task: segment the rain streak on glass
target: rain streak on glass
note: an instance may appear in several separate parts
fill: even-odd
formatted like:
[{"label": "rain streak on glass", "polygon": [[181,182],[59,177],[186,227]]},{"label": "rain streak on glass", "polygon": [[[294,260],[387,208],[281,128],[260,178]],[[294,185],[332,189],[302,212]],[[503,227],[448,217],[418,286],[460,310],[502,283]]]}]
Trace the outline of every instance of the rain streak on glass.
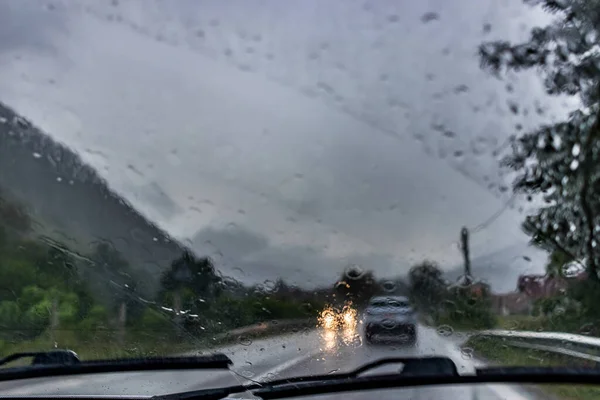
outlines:
[{"label": "rain streak on glass", "polygon": [[[383,2],[370,0],[240,1],[143,0],[69,1],[1,0],[0,13],[0,358],[16,352],[69,347],[86,359],[223,352],[234,361],[228,381],[213,374],[178,372],[178,380],[141,373],[120,383],[72,378],[64,388],[42,380],[26,390],[81,395],[96,393],[139,395],[138,391],[195,389],[296,376],[343,372],[379,358],[430,355],[449,357],[464,371],[488,365],[558,366],[587,367],[598,355],[600,332],[600,192],[600,0]],[[475,388],[414,388],[413,397],[530,398],[518,385]],[[600,397],[600,389],[592,386],[584,390],[538,387],[539,397],[563,398]],[[0,394],[22,394],[26,384],[0,383]]]}]

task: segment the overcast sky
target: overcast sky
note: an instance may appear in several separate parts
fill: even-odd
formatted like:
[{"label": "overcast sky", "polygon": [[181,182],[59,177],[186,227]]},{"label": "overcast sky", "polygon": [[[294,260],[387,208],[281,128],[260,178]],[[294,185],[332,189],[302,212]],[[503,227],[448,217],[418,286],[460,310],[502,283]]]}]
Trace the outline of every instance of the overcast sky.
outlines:
[{"label": "overcast sky", "polygon": [[[73,148],[108,180],[109,184],[170,233],[219,259],[237,277],[253,281],[280,276],[317,281],[336,276],[347,262],[361,263],[383,276],[406,272],[410,264],[423,258],[432,258],[449,267],[461,262],[456,243],[461,226],[475,227],[500,210],[510,197],[510,177],[502,175],[493,151],[501,147],[518,123],[527,128],[563,116],[568,108],[564,100],[545,98],[533,74],[494,79],[480,70],[475,48],[481,41],[500,38],[514,40],[526,38],[530,26],[547,22],[547,15],[514,1],[478,0],[385,1],[315,0],[300,1],[92,0],[37,1],[3,0],[0,7],[0,98],[61,142]],[[472,236],[473,255],[478,256],[528,241],[518,227],[523,218],[518,201],[485,229]],[[544,255],[531,251],[531,270],[543,270]],[[511,113],[509,103],[518,104],[519,114]]]}]

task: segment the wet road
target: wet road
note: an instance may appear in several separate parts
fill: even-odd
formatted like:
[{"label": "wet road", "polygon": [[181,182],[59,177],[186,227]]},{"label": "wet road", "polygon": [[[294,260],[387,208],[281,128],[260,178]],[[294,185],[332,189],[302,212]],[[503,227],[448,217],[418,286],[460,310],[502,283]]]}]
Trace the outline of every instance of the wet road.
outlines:
[{"label": "wet road", "polygon": [[[348,371],[377,358],[395,356],[444,355],[453,359],[461,373],[471,371],[479,363],[457,348],[452,340],[457,341],[456,337],[442,337],[433,329],[420,326],[418,343],[414,346],[406,346],[399,344],[366,345],[350,331],[338,333],[318,330],[288,335],[216,349],[227,354],[235,362],[232,371],[208,371],[154,372],[111,374],[16,381],[0,383],[0,395],[68,394],[73,395],[91,394],[106,395],[152,395],[245,383],[251,380],[260,381],[297,375],[319,374]],[[501,399],[533,399],[532,395],[516,386],[496,385],[483,385],[475,387],[448,386],[371,391],[318,396],[323,399],[336,398],[367,399],[376,396],[380,399]],[[375,372],[390,372],[398,369],[398,365],[380,368]],[[252,398],[249,394],[235,395],[235,397]]]}]

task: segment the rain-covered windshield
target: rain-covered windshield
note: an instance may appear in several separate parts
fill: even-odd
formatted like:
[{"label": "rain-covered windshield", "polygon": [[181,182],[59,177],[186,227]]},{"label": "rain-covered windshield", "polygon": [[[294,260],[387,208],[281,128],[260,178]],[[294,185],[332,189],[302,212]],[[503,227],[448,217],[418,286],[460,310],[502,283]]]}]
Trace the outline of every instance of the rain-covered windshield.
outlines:
[{"label": "rain-covered windshield", "polygon": [[[83,359],[224,352],[234,360],[233,373],[141,374],[126,378],[118,375],[0,384],[1,394],[61,393],[78,394],[155,394],[298,375],[342,372],[382,356],[442,355],[452,358],[463,372],[484,365],[596,366],[600,344],[600,250],[600,118],[600,3],[596,0],[493,1],[251,0],[1,0],[0,5],[0,356],[32,350],[71,349]],[[526,388],[495,386],[481,388],[492,398],[583,398],[600,394],[600,388],[562,386]],[[415,312],[407,315],[365,312],[378,295]],[[447,388],[426,395],[448,397]]]}]

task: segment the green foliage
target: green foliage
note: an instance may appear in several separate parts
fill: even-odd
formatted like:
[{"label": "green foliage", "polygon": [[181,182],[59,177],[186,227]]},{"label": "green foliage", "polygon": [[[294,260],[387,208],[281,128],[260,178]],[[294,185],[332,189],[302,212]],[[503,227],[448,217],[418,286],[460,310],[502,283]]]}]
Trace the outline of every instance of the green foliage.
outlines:
[{"label": "green foliage", "polygon": [[526,218],[523,228],[535,244],[550,251],[560,250],[573,259],[586,259],[590,279],[598,279],[597,269],[600,264],[600,253],[594,241],[597,232],[595,227],[600,223],[600,197],[598,191],[600,187],[600,135],[599,102],[600,54],[593,50],[599,41],[600,9],[598,0],[575,0],[560,2],[553,0],[542,0],[541,4],[549,11],[556,12],[556,19],[547,26],[533,28],[527,41],[514,44],[504,41],[484,43],[479,47],[482,64],[495,74],[505,71],[515,71],[534,68],[543,74],[546,91],[549,95],[578,95],[585,107],[572,112],[567,120],[543,126],[518,138],[513,140],[512,153],[503,160],[503,164],[519,174],[514,183],[514,190],[530,197],[539,196],[547,203]]},{"label": "green foliage", "polygon": [[435,324],[445,324],[462,329],[483,329],[493,327],[496,323],[496,318],[493,313],[489,288],[485,285],[477,284],[460,287],[451,287],[443,280],[441,271],[435,262],[429,261],[424,261],[411,268],[409,272],[409,289],[411,299],[420,311],[432,317]]},{"label": "green foliage", "polygon": [[446,285],[442,277],[442,273],[437,264],[431,261],[426,260],[412,267],[409,272],[409,292],[414,304],[422,311],[431,315],[436,318],[439,312],[439,308],[446,296]]},{"label": "green foliage", "polygon": [[[145,303],[138,298],[136,288],[141,276],[114,247],[106,242],[97,243],[84,262],[74,258],[67,247],[59,243],[49,244],[15,229],[14,220],[9,227],[4,219],[0,219],[0,352],[49,348],[57,342],[62,346],[80,345],[75,351],[85,351],[91,345],[95,357],[110,356],[101,349],[120,349],[117,353],[128,353],[123,348],[127,342],[135,354],[147,354],[150,348],[168,350],[162,343],[176,333],[187,339],[208,339],[229,329],[271,320],[314,317],[321,309],[329,291],[311,293],[278,280],[269,290],[237,284],[234,289],[225,291],[223,281],[209,258],[198,258],[188,251],[172,262],[171,267],[161,275],[161,288],[153,300]],[[19,207],[3,202],[4,215],[11,210],[11,218],[16,218]],[[125,304],[128,325],[122,326],[118,319],[119,309]],[[170,309],[178,300],[184,316],[176,316]],[[234,287],[228,281],[227,288]]]},{"label": "green foliage", "polygon": [[489,288],[482,286],[470,286],[466,287],[455,287],[448,290],[448,294],[443,307],[444,311],[440,316],[440,322],[461,327],[467,327],[471,329],[489,329],[496,325],[496,317],[492,311],[492,307]]},{"label": "green foliage", "polygon": [[376,280],[372,271],[363,271],[359,266],[353,266],[346,268],[342,275],[334,287],[335,300],[340,304],[350,301],[351,302],[359,307],[367,303],[369,299],[380,291],[379,283]]}]

